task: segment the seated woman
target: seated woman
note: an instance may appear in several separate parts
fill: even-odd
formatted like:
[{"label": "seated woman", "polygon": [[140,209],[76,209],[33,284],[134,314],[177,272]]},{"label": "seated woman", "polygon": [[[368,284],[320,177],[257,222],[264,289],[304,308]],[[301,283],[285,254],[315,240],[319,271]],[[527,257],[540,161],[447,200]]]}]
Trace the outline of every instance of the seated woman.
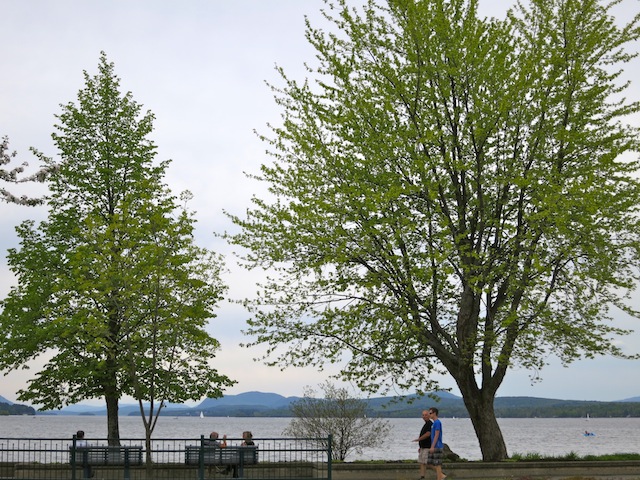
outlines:
[{"label": "seated woman", "polygon": [[252,433],[249,431],[244,431],[242,435],[243,441],[241,445],[244,446],[255,446],[253,439]]}]

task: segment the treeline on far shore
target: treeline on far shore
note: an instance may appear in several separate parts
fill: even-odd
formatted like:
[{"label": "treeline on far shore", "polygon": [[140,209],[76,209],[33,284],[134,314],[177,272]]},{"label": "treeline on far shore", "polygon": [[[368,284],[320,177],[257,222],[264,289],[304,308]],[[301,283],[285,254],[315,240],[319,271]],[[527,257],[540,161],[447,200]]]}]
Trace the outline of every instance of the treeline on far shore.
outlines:
[{"label": "treeline on far shore", "polygon": [[[507,405],[496,407],[496,416],[504,418],[554,418],[619,417],[640,417],[640,402],[568,402],[559,404],[546,406],[530,406]],[[369,408],[366,413],[370,417],[397,418],[416,418],[420,416],[421,410],[433,405],[438,407],[442,418],[469,418],[468,412],[463,404],[455,405],[449,403],[425,402],[425,404],[401,409]],[[268,410],[245,406],[241,408],[230,407],[209,409],[203,412],[208,416],[257,417],[292,417],[291,411],[287,408]],[[165,411],[163,415],[182,415],[195,416],[196,412],[176,411]]]},{"label": "treeline on far shore", "polygon": [[[498,397],[494,402],[496,417],[511,418],[566,418],[609,417],[640,417],[640,402],[610,402],[563,400],[528,397]],[[465,418],[470,417],[461,399],[442,399],[438,402],[428,401],[431,399],[424,399],[418,402],[439,407],[441,417],[452,417]],[[416,416],[416,408],[392,410],[385,412],[386,407],[380,408],[371,408],[371,414],[393,418]]]},{"label": "treeline on far shore", "polygon": [[[611,402],[558,400],[529,397],[498,397],[495,402],[495,409],[497,417],[510,418],[566,418],[609,417],[640,417],[640,402]],[[415,418],[420,416],[420,411],[434,405],[439,408],[440,416],[444,418],[468,418],[469,416],[462,400],[458,398],[442,398],[435,400],[429,398],[413,399],[410,404],[403,402],[389,402],[389,399],[374,399],[368,400],[367,416],[372,417],[395,418]],[[292,413],[289,408],[265,408],[265,406],[235,406],[227,405],[203,410],[206,416],[259,417],[291,417]],[[195,411],[166,410],[163,415],[184,415],[193,416],[199,414],[199,410]]]}]

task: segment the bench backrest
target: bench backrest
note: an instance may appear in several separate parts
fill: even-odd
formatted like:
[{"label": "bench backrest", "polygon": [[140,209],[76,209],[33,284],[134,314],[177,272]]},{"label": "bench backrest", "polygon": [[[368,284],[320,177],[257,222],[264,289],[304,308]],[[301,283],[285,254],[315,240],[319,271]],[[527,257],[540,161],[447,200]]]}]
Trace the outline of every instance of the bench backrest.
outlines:
[{"label": "bench backrest", "polygon": [[75,452],[75,459],[73,457],[73,447],[70,447],[70,453],[69,462],[71,463],[75,460],[75,464],[80,465],[124,465],[126,460],[131,465],[138,465],[142,464],[142,446],[129,446],[125,447],[119,446],[89,446],[87,447],[76,447]]},{"label": "bench backrest", "polygon": [[204,465],[243,465],[256,464],[258,460],[258,452],[257,447],[253,446],[232,447],[198,446],[185,446],[185,463],[195,465],[200,464],[200,454],[202,449],[202,457]]}]

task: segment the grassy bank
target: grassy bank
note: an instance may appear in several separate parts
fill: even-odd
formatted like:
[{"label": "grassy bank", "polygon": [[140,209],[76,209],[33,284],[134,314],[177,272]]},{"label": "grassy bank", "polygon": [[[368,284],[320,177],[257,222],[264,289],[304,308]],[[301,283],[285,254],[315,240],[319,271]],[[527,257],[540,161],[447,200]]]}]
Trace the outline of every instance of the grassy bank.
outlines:
[{"label": "grassy bank", "polygon": [[549,461],[635,461],[640,460],[640,453],[621,453],[601,455],[592,455],[580,456],[575,453],[571,452],[561,456],[545,456],[534,453],[521,454],[515,453],[506,461],[512,461],[516,462],[525,461],[534,461],[538,462]]}]

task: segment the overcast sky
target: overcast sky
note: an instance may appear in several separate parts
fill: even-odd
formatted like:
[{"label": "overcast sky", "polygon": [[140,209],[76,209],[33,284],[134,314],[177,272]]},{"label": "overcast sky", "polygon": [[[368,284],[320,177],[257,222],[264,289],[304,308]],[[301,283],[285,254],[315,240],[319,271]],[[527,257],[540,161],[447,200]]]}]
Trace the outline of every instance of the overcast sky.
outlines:
[{"label": "overcast sky", "polygon": [[[196,195],[191,205],[198,213],[197,243],[225,254],[230,272],[225,278],[235,299],[254,293],[256,277],[235,267],[230,248],[212,235],[233,228],[222,211],[242,214],[258,186],[242,172],[256,172],[261,164],[270,161],[253,130],[265,133],[267,122],[277,123],[280,113],[264,81],[279,82],[274,67],[280,64],[290,76],[301,79],[306,75],[302,63],[313,60],[314,53],[304,39],[304,15],[319,25],[322,0],[27,0],[1,0],[2,22],[0,29],[0,136],[8,136],[20,159],[36,163],[27,150],[32,146],[49,156],[57,155],[50,138],[59,104],[75,101],[78,90],[84,88],[83,70],[95,76],[101,50],[105,51],[121,81],[121,91],[131,91],[135,100],[156,115],[153,138],[158,147],[158,159],[173,159],[166,180],[176,194],[188,188]],[[498,393],[499,397],[519,395],[580,400],[617,400],[640,395],[638,383],[640,362],[605,359],[579,362],[565,369],[550,357],[551,366],[540,373],[544,381],[531,386],[531,372],[512,369]],[[239,346],[247,313],[237,306],[224,303],[210,326],[212,334],[223,343],[214,365],[239,383],[226,393],[253,391],[275,392],[287,396],[302,396],[304,385],[316,386],[326,378],[326,374],[301,369],[280,371],[251,361],[258,353]],[[7,248],[18,246],[13,227],[26,218],[44,219],[44,210],[0,204],[0,296],[4,297],[14,281],[4,259]],[[33,372],[11,373],[0,380],[0,395],[16,402],[16,391]],[[512,0],[480,0],[483,15],[502,16]],[[623,20],[639,11],[639,0],[624,0],[616,11]],[[620,341],[626,352],[640,352],[640,337],[638,333]],[[640,63],[637,59],[627,70],[628,78],[640,78]],[[617,326],[632,328],[639,322],[621,318]],[[453,382],[444,378],[444,387],[453,387]],[[638,85],[634,85],[633,93],[637,99]]]}]

